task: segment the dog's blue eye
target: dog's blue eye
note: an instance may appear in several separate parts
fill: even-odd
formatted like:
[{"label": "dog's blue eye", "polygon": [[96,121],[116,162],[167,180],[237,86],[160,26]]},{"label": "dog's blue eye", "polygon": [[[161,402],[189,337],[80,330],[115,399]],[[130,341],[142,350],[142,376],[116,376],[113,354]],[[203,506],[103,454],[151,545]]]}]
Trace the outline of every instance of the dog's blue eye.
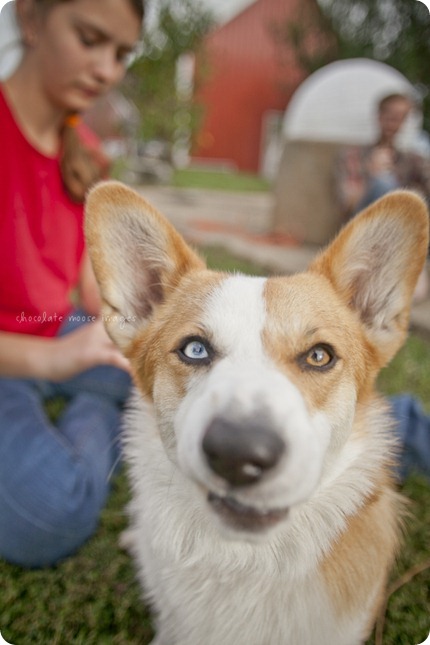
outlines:
[{"label": "dog's blue eye", "polygon": [[183,352],[185,356],[191,359],[201,360],[209,357],[208,353],[203,343],[199,341],[192,341],[184,348]]},{"label": "dog's blue eye", "polygon": [[213,355],[213,351],[208,343],[203,340],[205,339],[195,338],[186,338],[176,352],[183,362],[190,363],[208,364],[211,360]]}]

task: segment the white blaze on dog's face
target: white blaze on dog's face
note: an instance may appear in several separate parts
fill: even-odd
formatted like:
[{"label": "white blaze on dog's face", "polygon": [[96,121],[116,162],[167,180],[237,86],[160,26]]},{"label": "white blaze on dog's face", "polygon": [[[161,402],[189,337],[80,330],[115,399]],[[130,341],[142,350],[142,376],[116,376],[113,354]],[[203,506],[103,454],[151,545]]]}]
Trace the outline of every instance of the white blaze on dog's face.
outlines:
[{"label": "white blaze on dog's face", "polygon": [[[330,455],[337,453],[350,434],[356,398],[364,368],[361,344],[354,341],[360,333],[356,318],[340,301],[326,279],[313,274],[269,279],[196,272],[188,275],[150,324],[136,338],[135,345],[141,351],[152,347],[149,369],[153,382],[151,391],[163,440],[172,460],[177,461],[182,471],[198,483],[205,496],[210,492],[213,504],[228,524],[238,529],[256,530],[270,527],[288,515],[290,507],[308,499],[318,485],[328,448]],[[137,380],[142,386],[148,380],[139,363]],[[339,318],[343,316],[344,325],[340,327]]]},{"label": "white blaze on dog's face", "polygon": [[137,386],[153,404],[163,446],[169,459],[195,483],[195,492],[207,501],[222,525],[235,532],[253,534],[276,525],[288,517],[289,509],[310,498],[320,483],[327,461],[335,461],[353,430],[356,403],[368,396],[379,369],[393,356],[405,337],[412,290],[425,257],[429,221],[422,200],[407,192],[386,198],[350,224],[306,273],[295,276],[264,279],[210,272],[172,227],[137,194],[112,181],[93,189],[88,201],[86,229],[90,252],[104,301],[104,314],[107,330],[132,362]]},{"label": "white blaze on dog's face", "polygon": [[261,520],[262,525],[269,520],[268,511],[282,511],[308,498],[318,484],[329,432],[325,418],[316,419],[308,408],[299,390],[290,379],[288,366],[282,366],[271,353],[270,343],[265,343],[265,336],[271,335],[266,296],[267,282],[262,279],[237,276],[224,279],[215,287],[202,308],[201,328],[206,332],[198,338],[196,346],[187,344],[184,351],[197,351],[192,367],[205,373],[191,379],[187,385],[187,392],[176,408],[173,424],[176,433],[179,465],[190,476],[218,496],[232,495],[235,500],[267,514]]},{"label": "white blaze on dog's face", "polygon": [[[199,313],[198,326],[203,332],[187,340],[187,335],[177,343],[185,352],[196,354],[190,366],[193,373],[187,381],[185,395],[179,395],[172,407],[167,425],[175,428],[179,466],[190,476],[216,495],[231,496],[245,506],[254,508],[265,514],[259,523],[264,526],[311,495],[319,482],[327,449],[331,443],[334,451],[350,433],[357,386],[353,374],[347,374],[349,362],[338,355],[348,350],[348,341],[340,342],[337,320],[326,306],[326,319],[316,328],[312,315],[319,300],[319,309],[324,311],[324,283],[309,276],[310,302],[303,303],[301,277],[266,280],[242,276],[223,278],[206,297]],[[160,377],[160,411],[164,396],[165,384],[171,377],[172,371]],[[335,395],[344,405],[330,409],[330,401]],[[235,438],[242,447],[235,445]]]}]

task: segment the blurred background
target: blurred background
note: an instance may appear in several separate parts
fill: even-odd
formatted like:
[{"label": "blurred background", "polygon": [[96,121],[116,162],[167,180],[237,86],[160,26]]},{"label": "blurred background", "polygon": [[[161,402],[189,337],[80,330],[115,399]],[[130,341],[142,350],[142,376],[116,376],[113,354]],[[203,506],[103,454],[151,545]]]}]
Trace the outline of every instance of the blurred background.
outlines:
[{"label": "blurred background", "polygon": [[[290,235],[299,242],[324,245],[342,224],[334,188],[334,164],[340,145],[372,145],[377,137],[376,111],[379,100],[390,93],[405,93],[413,98],[415,106],[396,139],[398,147],[430,159],[430,73],[430,12],[420,0],[146,0],[146,18],[142,40],[122,86],[101,100],[85,117],[114,162],[114,175],[130,184],[201,185],[210,186],[215,174],[223,180],[249,176],[272,193],[273,203],[270,227],[273,232]],[[0,77],[15,64],[18,43],[10,42],[0,53]]]},{"label": "blurred background", "polygon": [[[328,88],[329,106],[323,90],[314,105],[314,113],[324,110],[325,125],[311,135],[326,141],[344,137],[345,129],[353,135],[364,128],[361,139],[364,143],[373,136],[366,128],[371,104],[378,92],[410,83],[422,110],[422,125],[416,125],[415,140],[408,142],[428,154],[429,146],[426,132],[430,127],[430,76],[427,69],[430,56],[430,13],[419,0],[147,0],[147,17],[141,48],[120,91],[108,97],[86,117],[103,140],[108,152],[120,161],[129,180],[167,181],[175,167],[200,166],[253,173],[272,182],[276,179],[285,138],[300,138],[310,125],[309,116],[298,129],[288,130],[288,111],[296,92],[313,73],[336,61],[362,59],[386,65],[399,74],[395,83],[395,75],[386,69],[386,82],[381,68],[370,93],[365,75],[335,84]],[[329,130],[330,114],[333,120],[344,122],[342,136]],[[354,112],[354,120],[340,116],[342,109],[345,114]],[[350,136],[351,142],[357,142],[357,136]],[[6,1],[0,0],[0,9]]]}]

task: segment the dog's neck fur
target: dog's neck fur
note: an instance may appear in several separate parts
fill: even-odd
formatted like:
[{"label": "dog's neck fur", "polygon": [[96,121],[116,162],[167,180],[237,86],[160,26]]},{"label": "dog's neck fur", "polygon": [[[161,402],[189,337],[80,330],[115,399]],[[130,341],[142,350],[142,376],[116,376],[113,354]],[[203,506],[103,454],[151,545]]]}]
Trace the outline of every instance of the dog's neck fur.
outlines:
[{"label": "dog's neck fur", "polygon": [[[387,420],[378,407],[367,409],[366,416],[368,435],[365,442],[352,431],[349,439],[338,452],[336,462],[328,469],[312,499],[291,511],[290,518],[262,543],[258,544],[244,540],[220,540],[220,534],[204,507],[206,503],[205,497],[165,455],[151,405],[136,391],[128,413],[128,430],[124,437],[124,451],[129,464],[134,497],[130,511],[133,530],[141,539],[145,531],[145,515],[134,511],[146,506],[152,525],[151,538],[146,536],[146,563],[153,561],[156,553],[157,570],[152,573],[158,577],[169,571],[187,571],[203,577],[198,585],[210,585],[214,602],[221,602],[223,585],[237,589],[238,598],[243,584],[245,595],[240,602],[251,596],[258,597],[263,604],[270,585],[279,601],[279,607],[270,609],[274,617],[273,634],[277,634],[276,613],[288,610],[291,615],[291,637],[284,633],[280,644],[305,642],[310,645],[347,645],[360,642],[363,616],[375,602],[381,590],[376,588],[366,591],[365,612],[362,606],[355,609],[357,623],[355,640],[344,640],[354,632],[350,623],[344,635],[339,622],[339,641],[334,637],[329,617],[326,635],[324,626],[333,609],[322,601],[321,585],[325,585],[324,562],[330,558],[336,543],[348,530],[350,520],[365,506],[381,496],[390,499],[393,495],[380,480],[380,469],[387,459],[387,449],[392,442],[383,428],[387,426]],[[350,596],[350,602],[359,597],[351,571],[347,570],[344,577],[351,577],[351,588],[342,591]],[[309,625],[319,617],[318,641]],[[299,598],[307,597],[311,613],[307,616]],[[245,642],[272,645],[264,641],[250,640]],[[363,470],[363,453],[366,449],[366,465]],[[153,575],[146,567],[143,577]],[[286,629],[280,618],[279,630]],[[293,607],[299,602],[296,612]]]},{"label": "dog's neck fur", "polygon": [[[172,549],[171,555],[176,559],[191,563],[201,556],[207,563],[212,556],[217,567],[222,567],[226,569],[261,566],[266,572],[269,565],[276,574],[282,562],[282,569],[289,575],[301,577],[316,566],[328,552],[336,540],[347,528],[349,518],[371,499],[385,491],[385,482],[381,481],[381,467],[385,466],[393,444],[386,416],[377,406],[366,411],[368,434],[365,442],[352,431],[349,440],[341,447],[323,476],[320,485],[312,498],[297,508],[293,508],[285,524],[275,529],[272,536],[257,546],[259,552],[266,550],[268,557],[262,566],[255,556],[256,542],[231,540],[225,542],[226,552],[219,559],[219,549],[223,547],[218,531],[202,508],[206,503],[205,497],[197,488],[165,455],[151,405],[136,391],[128,413],[129,424],[127,433],[124,437],[124,450],[133,471],[131,478],[139,495],[139,479],[145,478],[145,488],[149,485],[154,486],[154,500],[163,495],[163,503],[168,509],[167,515],[160,522],[160,531],[164,531],[165,523],[174,521],[178,509],[177,525],[174,531],[176,538],[165,547]],[[151,471],[157,475],[153,482],[147,482],[145,462],[151,465]],[[182,516],[185,507],[190,516],[186,522]],[[201,548],[201,540],[208,541],[207,548]],[[177,503],[177,495],[183,496],[182,504]],[[196,539],[200,545],[199,549],[195,547]],[[136,463],[137,453],[142,458]],[[197,525],[199,529],[194,532],[192,527]]]}]

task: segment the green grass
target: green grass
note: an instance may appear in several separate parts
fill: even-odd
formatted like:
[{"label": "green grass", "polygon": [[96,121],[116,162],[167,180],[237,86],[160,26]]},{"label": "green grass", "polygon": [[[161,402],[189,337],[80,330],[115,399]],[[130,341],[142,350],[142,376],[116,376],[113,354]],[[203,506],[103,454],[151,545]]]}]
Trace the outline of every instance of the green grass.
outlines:
[{"label": "green grass", "polygon": [[249,173],[207,170],[203,169],[185,169],[175,171],[172,179],[172,183],[175,187],[186,188],[198,188],[231,191],[242,191],[246,192],[265,191],[269,190],[269,183],[260,177]]},{"label": "green grass", "polygon": [[249,274],[263,276],[266,272],[261,267],[257,266],[250,261],[245,259],[239,259],[232,256],[221,247],[213,246],[215,247],[207,247],[201,250],[200,253],[206,261],[208,266],[224,271],[231,272],[239,272]]},{"label": "green grass", "polygon": [[430,344],[423,341],[415,336],[411,335],[408,340],[407,344],[401,349],[392,361],[387,369],[382,371],[379,378],[379,386],[386,394],[394,394],[401,391],[410,391],[421,400],[428,411],[430,412]]},{"label": "green grass", "polygon": [[[261,177],[255,174],[230,170],[218,170],[194,167],[174,170],[170,183],[172,186],[180,188],[192,188],[212,190],[251,192],[264,192],[270,190],[271,186],[269,182]],[[111,173],[111,177],[121,180],[126,169],[126,164],[123,159],[115,160]]]},{"label": "green grass", "polygon": [[[384,645],[412,645],[424,642],[429,634],[430,630],[430,569],[426,569],[403,586],[390,597],[385,620],[384,639]],[[410,516],[406,524],[406,536],[400,555],[392,573],[390,584],[399,580],[402,575],[413,567],[426,562],[430,565],[429,540],[430,510],[430,487],[428,482],[422,477],[415,475],[408,478],[401,490],[410,500]],[[368,643],[374,645],[373,637]]]},{"label": "green grass", "polygon": [[[149,615],[145,608],[130,559],[118,546],[118,537],[126,525],[124,510],[129,497],[126,477],[122,472],[114,481],[110,500],[102,515],[99,529],[92,539],[76,554],[53,569],[28,571],[0,561],[0,630],[4,638],[15,645],[147,645],[152,635]],[[388,606],[384,645],[413,645],[424,641],[430,631],[430,571],[426,570],[394,594]],[[380,387],[384,392],[393,393],[407,389],[427,402],[430,389],[430,344],[416,337],[412,336],[389,367],[385,369],[380,379]],[[411,517],[408,522],[406,542],[392,576],[393,581],[410,567],[429,559],[430,491],[429,483],[414,475],[405,484],[404,491],[411,500]],[[219,249],[208,249],[203,251],[211,265],[229,270],[237,268],[245,272],[260,272],[248,263],[239,263]],[[50,402],[50,412],[54,417],[58,412],[62,402]]]}]

